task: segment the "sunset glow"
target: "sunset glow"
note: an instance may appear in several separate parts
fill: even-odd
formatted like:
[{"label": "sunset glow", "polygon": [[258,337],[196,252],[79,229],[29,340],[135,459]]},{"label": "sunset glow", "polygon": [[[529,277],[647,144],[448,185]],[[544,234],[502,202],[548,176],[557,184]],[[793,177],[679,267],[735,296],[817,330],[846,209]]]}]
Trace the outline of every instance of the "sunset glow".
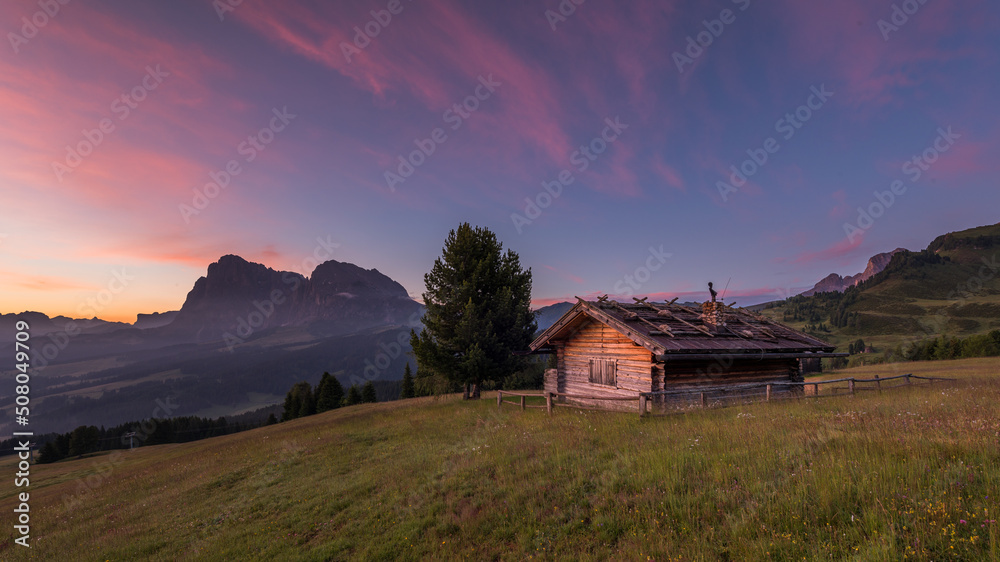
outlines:
[{"label": "sunset glow", "polygon": [[[711,279],[741,305],[772,300],[808,288],[830,272],[857,274],[871,255],[901,247],[921,250],[937,234],[997,222],[1000,122],[1000,12],[995,2],[930,0],[900,23],[891,3],[851,0],[834,3],[778,1],[583,3],[561,16],[558,2],[264,2],[68,2],[54,15],[42,13],[37,0],[12,0],[0,4],[0,20],[7,39],[0,57],[0,189],[5,211],[0,219],[0,313],[33,311],[134,322],[136,314],[179,309],[196,279],[223,254],[235,254],[271,267],[309,274],[318,248],[332,248],[333,259],[385,272],[416,298],[449,230],[466,221],[490,229],[533,270],[536,305],[612,292],[625,280],[629,294],[703,300]],[[649,263],[651,252],[671,257]]]}]

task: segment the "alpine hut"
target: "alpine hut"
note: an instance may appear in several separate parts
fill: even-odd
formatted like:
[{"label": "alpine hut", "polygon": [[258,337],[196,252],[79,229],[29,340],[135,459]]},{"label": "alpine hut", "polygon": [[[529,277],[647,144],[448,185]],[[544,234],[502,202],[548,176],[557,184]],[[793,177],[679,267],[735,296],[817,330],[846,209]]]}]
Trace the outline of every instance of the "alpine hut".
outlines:
[{"label": "alpine hut", "polygon": [[565,395],[561,398],[586,405],[610,408],[635,408],[627,402],[598,400],[602,398],[638,398],[640,393],[656,392],[654,403],[667,404],[673,399],[691,400],[693,396],[715,398],[763,394],[768,383],[774,383],[774,393],[802,393],[801,386],[779,384],[803,381],[799,360],[841,356],[833,353],[834,347],[814,337],[791,329],[743,308],[735,308],[716,301],[714,293],[712,300],[695,307],[676,304],[676,300],[657,303],[635,298],[633,303],[617,302],[601,296],[596,302],[581,299],[557,321],[537,337],[530,346],[531,353],[555,353],[558,368],[546,370],[544,391]]}]

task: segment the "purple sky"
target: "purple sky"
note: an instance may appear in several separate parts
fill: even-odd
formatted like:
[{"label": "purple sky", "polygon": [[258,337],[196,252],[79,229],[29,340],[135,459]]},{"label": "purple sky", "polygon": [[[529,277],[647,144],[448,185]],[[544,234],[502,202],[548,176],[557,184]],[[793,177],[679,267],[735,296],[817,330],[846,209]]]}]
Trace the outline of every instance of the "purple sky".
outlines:
[{"label": "purple sky", "polygon": [[[7,38],[0,57],[0,187],[6,211],[0,218],[0,312],[36,311],[134,321],[135,313],[179,309],[188,290],[211,262],[230,252],[275,268],[310,272],[316,256],[378,269],[398,281],[416,298],[449,230],[464,222],[489,228],[533,270],[536,304],[602,293],[705,299],[709,279],[741,305],[769,300],[809,287],[830,272],[857,273],[870,255],[895,248],[921,249],[938,233],[998,222],[996,176],[1000,168],[1000,5],[985,0],[924,2],[749,0],[707,2],[432,2],[428,1],[272,2],[199,1],[69,2],[49,16],[36,0],[9,0],[0,5],[0,27]],[[877,216],[859,223],[859,206]],[[374,35],[355,42],[355,27]],[[545,207],[526,210],[526,197]],[[750,177],[732,177],[732,165]]]}]

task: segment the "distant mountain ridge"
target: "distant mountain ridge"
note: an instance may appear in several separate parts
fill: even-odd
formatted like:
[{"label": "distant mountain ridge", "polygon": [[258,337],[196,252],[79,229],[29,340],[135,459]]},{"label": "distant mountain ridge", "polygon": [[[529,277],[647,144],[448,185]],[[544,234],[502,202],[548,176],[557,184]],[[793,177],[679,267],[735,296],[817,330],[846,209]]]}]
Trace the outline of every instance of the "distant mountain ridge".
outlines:
[{"label": "distant mountain ridge", "polygon": [[874,256],[869,259],[866,269],[861,273],[851,276],[843,277],[836,273],[832,273],[828,276],[820,281],[811,289],[802,293],[801,296],[812,296],[817,293],[828,292],[842,292],[849,287],[856,286],[883,271],[892,260],[893,255],[906,250],[902,248],[898,248],[890,252],[881,253]]},{"label": "distant mountain ridge", "polygon": [[256,333],[273,327],[308,325],[327,335],[353,332],[381,325],[412,324],[421,316],[422,306],[411,299],[403,286],[375,269],[367,270],[353,264],[331,260],[317,266],[310,277],[287,271],[278,271],[235,255],[226,255],[208,267],[207,274],[196,281],[174,321],[164,329],[171,334],[188,333],[198,342],[217,340],[230,333],[242,339],[250,332]]},{"label": "distant mountain ridge", "polygon": [[[365,269],[354,264],[331,261],[318,265],[309,277],[297,273],[277,270],[228,254],[208,266],[206,274],[194,283],[179,311],[138,315],[135,324],[47,316],[36,312],[2,315],[1,330],[14,330],[17,318],[25,319],[32,325],[32,402],[33,426],[37,431],[68,431],[81,424],[110,425],[148,417],[157,400],[174,399],[180,406],[174,415],[231,415],[278,403],[293,384],[303,380],[315,384],[323,372],[330,372],[346,386],[371,381],[382,385],[401,378],[408,359],[410,329],[420,327],[424,306],[411,299],[403,286],[375,269]],[[0,431],[12,428],[13,387],[0,388],[0,403],[8,404],[0,421]],[[0,342],[0,353],[13,353],[13,331]]]}]

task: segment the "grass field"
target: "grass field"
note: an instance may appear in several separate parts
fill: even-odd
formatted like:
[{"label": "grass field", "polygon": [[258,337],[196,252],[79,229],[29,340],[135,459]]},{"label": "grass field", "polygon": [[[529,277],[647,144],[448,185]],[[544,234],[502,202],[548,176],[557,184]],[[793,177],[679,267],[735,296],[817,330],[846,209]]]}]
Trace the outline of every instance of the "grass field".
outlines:
[{"label": "grass field", "polygon": [[[13,486],[2,487],[3,559],[158,560],[497,559],[632,560],[1000,560],[1000,532],[995,521],[1000,507],[1000,359],[906,364],[905,373],[958,377],[959,383],[851,396],[737,406],[659,418],[558,408],[551,418],[541,410],[522,411],[511,407],[498,412],[493,399],[468,404],[452,397],[358,406],[233,435],[193,443],[140,448],[135,451],[31,467],[31,550],[13,545]],[[893,366],[837,372],[836,376],[865,377]],[[10,483],[15,469],[9,456],[0,465]]]}]

